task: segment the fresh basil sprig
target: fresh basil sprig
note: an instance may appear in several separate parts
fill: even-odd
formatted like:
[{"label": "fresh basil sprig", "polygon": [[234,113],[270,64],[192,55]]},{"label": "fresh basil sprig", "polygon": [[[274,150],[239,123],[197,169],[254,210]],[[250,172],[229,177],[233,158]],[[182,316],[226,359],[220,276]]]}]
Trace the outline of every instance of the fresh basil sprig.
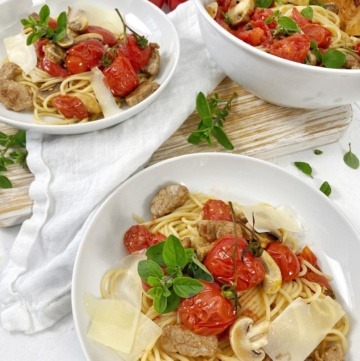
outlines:
[{"label": "fresh basil sprig", "polygon": [[26,167],[26,162],[27,152],[25,148],[26,144],[26,134],[24,130],[18,130],[17,133],[10,135],[0,132],[0,188],[12,188],[12,183],[9,178],[2,174],[7,171],[7,166],[14,164],[19,164]]},{"label": "fresh basil sprig", "polygon": [[[196,102],[196,109],[201,120],[196,131],[192,132],[188,138],[188,142],[195,145],[205,141],[210,145],[214,144],[212,138],[215,138],[226,150],[233,150],[234,147],[223,129],[223,124],[229,113],[232,102],[236,95],[236,93],[233,94],[227,102],[220,99],[217,93],[212,97],[206,99],[205,94],[201,92],[197,95]],[[225,102],[225,104],[222,108],[218,105]]]},{"label": "fresh basil sprig", "polygon": [[67,29],[67,17],[66,12],[60,13],[57,19],[57,25],[55,29],[49,26],[50,12],[49,6],[45,4],[41,7],[38,18],[31,15],[28,16],[28,19],[21,19],[21,22],[24,27],[28,27],[32,29],[32,32],[28,35],[27,40],[27,46],[34,43],[41,38],[45,38],[50,39],[55,42],[59,41],[65,37]]},{"label": "fresh basil sprig", "polygon": [[155,310],[160,314],[169,312],[177,308],[180,302],[181,298],[189,298],[199,293],[204,287],[198,279],[202,279],[208,282],[212,282],[213,278],[207,269],[197,258],[193,249],[185,249],[177,237],[171,235],[166,240],[148,248],[146,255],[149,259],[140,261],[138,265],[138,272],[142,280],[147,283],[151,287],[147,293],[153,297]]}]

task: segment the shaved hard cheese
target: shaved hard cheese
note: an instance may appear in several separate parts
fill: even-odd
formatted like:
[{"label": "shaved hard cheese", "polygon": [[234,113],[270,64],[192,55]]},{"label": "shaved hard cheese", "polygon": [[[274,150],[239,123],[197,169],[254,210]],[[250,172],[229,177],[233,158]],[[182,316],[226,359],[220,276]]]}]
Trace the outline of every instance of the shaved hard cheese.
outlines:
[{"label": "shaved hard cheese", "polygon": [[105,78],[102,72],[96,67],[91,70],[92,72],[91,84],[93,88],[96,97],[99,103],[103,113],[104,117],[108,117],[119,113],[123,111],[117,104],[114,97],[109,89],[104,82]]},{"label": "shaved hard cheese", "polygon": [[270,324],[268,335],[268,343],[264,348],[265,351],[273,361],[304,361],[308,356],[324,338],[345,313],[340,304],[328,296],[323,299],[317,299],[308,305],[303,299],[299,298],[290,303],[288,307]]},{"label": "shaved hard cheese", "polygon": [[36,67],[37,62],[37,58],[35,48],[33,44],[27,46],[26,42],[27,36],[24,34],[18,34],[18,35],[10,37],[4,39],[4,42],[9,61],[14,63],[18,65],[27,75]]},{"label": "shaved hard cheese", "polygon": [[299,232],[304,229],[302,223],[299,218],[291,208],[286,206],[276,207],[266,204],[261,204],[257,205],[252,205],[242,206],[241,209],[249,223],[252,225],[255,220],[255,230],[259,232],[272,231],[280,229],[284,229],[291,232]]}]

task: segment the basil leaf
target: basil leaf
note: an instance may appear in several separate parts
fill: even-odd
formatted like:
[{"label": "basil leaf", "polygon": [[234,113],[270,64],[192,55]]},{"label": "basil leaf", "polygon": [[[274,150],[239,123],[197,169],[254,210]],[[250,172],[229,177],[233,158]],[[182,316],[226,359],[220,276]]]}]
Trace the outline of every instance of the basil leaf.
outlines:
[{"label": "basil leaf", "polygon": [[192,262],[194,255],[195,257],[195,252],[193,248],[186,248],[185,250],[187,258],[187,262],[190,263],[188,262]]},{"label": "basil leaf", "polygon": [[351,144],[349,144],[349,151],[346,153],[345,154],[343,158],[344,162],[350,167],[354,169],[360,168],[359,167],[359,160],[357,156],[353,153],[352,154],[351,148]]},{"label": "basil leaf", "polygon": [[326,181],[324,182],[323,182],[320,188],[320,191],[326,195],[327,196],[329,196],[330,195],[332,190],[330,184]]},{"label": "basil leaf", "polygon": [[308,163],[304,162],[294,162],[294,165],[305,174],[311,176],[309,177],[313,178],[312,173],[312,168]]},{"label": "basil leaf", "polygon": [[278,20],[278,25],[286,31],[289,32],[299,32],[299,28],[295,21],[289,17],[285,16],[281,16]]},{"label": "basil leaf", "polygon": [[200,262],[196,255],[197,254],[194,254],[191,262],[189,263],[188,268],[188,272],[190,276],[197,279],[201,279],[208,282],[213,282],[214,280],[213,276],[212,275],[207,269],[204,264]]},{"label": "basil leaf", "polygon": [[147,258],[155,262],[159,265],[165,265],[162,255],[164,247],[165,242],[164,241],[149,247],[146,252],[145,255],[146,253]]},{"label": "basil leaf", "polygon": [[4,175],[0,175],[0,188],[7,189],[12,188],[12,184],[10,180],[5,176]]},{"label": "basil leaf", "polygon": [[163,251],[162,255],[164,260],[164,262],[167,266],[171,267],[179,266],[181,270],[182,269],[184,268],[187,263],[187,258],[185,250],[178,238],[172,235],[170,235],[165,242]]},{"label": "basil leaf", "polygon": [[212,119],[211,111],[209,105],[205,96],[204,93],[200,92],[197,97],[196,100],[196,108],[199,115],[202,119],[207,118]]},{"label": "basil leaf", "polygon": [[193,279],[189,277],[179,277],[175,279],[174,278],[173,289],[174,291],[179,297],[184,298],[188,298],[193,296],[197,294],[201,291],[202,291],[204,287],[202,283],[199,281],[195,279]]},{"label": "basil leaf", "polygon": [[215,138],[225,149],[229,150],[233,150],[234,148],[233,144],[231,142],[228,138],[226,134],[221,127],[215,125],[212,131],[212,134]]},{"label": "basil leaf", "polygon": [[318,149],[315,149],[314,152],[315,155],[320,155],[324,153],[320,150]]},{"label": "basil leaf", "polygon": [[138,263],[138,273],[143,281],[147,282],[149,277],[154,276],[152,277],[162,278],[164,275],[162,270],[160,266],[156,263],[150,260],[143,260]]},{"label": "basil leaf", "polygon": [[170,296],[167,297],[167,305],[163,313],[167,313],[173,311],[179,307],[180,301],[181,300],[179,296],[174,293],[172,289],[171,288],[171,292]]},{"label": "basil leaf", "polygon": [[165,310],[167,306],[167,296],[166,298],[163,294],[163,291],[161,287],[157,287],[152,289],[153,290],[153,301],[154,309],[160,314],[164,313]]},{"label": "basil leaf", "polygon": [[256,7],[263,8],[269,8],[270,6],[273,2],[273,0],[256,0]]},{"label": "basil leaf", "polygon": [[45,6],[44,4],[40,10],[39,15],[39,19],[41,23],[46,24],[47,24],[50,16],[50,11],[49,6],[45,4]]},{"label": "basil leaf", "polygon": [[331,49],[327,51],[322,55],[322,63],[325,67],[330,68],[342,68],[346,61],[346,55],[343,53],[335,49]]},{"label": "basil leaf", "polygon": [[305,18],[312,19],[313,17],[313,11],[312,7],[310,7],[309,5],[307,6],[303,9],[302,8],[301,13]]},{"label": "basil leaf", "polygon": [[161,286],[161,281],[158,277],[150,276],[149,276],[146,281],[149,285],[150,286],[152,287]]}]

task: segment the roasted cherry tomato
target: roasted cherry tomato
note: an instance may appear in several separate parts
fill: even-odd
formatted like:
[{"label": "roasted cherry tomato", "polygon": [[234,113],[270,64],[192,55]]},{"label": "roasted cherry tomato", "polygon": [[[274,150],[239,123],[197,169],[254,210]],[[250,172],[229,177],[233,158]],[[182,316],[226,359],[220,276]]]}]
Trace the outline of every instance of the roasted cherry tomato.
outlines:
[{"label": "roasted cherry tomato", "polygon": [[236,37],[250,45],[254,46],[258,46],[263,43],[265,39],[265,35],[264,30],[258,27],[249,30],[239,31],[234,31],[233,33]]},{"label": "roasted cherry tomato", "polygon": [[71,74],[77,74],[83,72],[88,71],[95,67],[99,65],[105,53],[105,48],[103,44],[98,40],[94,39],[90,39],[79,43],[70,48],[67,52],[67,55],[65,59],[66,67]]},{"label": "roasted cherry tomato", "polygon": [[119,96],[124,97],[127,95],[139,85],[139,79],[136,72],[131,64],[129,59],[123,56],[117,56],[113,62],[110,66],[104,69],[103,73],[107,81],[109,87],[111,91],[114,96]]},{"label": "roasted cherry tomato", "polygon": [[176,7],[182,3],[183,3],[187,0],[168,0],[168,2],[169,10],[172,11],[175,9],[176,9]]},{"label": "roasted cherry tomato", "polygon": [[151,4],[152,3],[161,9],[165,3],[165,0],[150,0]]},{"label": "roasted cherry tomato", "polygon": [[43,58],[40,63],[41,64],[41,68],[49,74],[55,77],[65,77],[69,76],[69,74],[68,70],[61,65],[57,63],[52,62],[49,60],[45,58]]},{"label": "roasted cherry tomato", "polygon": [[289,247],[284,244],[275,242],[271,242],[266,249],[267,251],[274,260],[279,267],[282,275],[282,281],[286,282],[294,280],[298,275],[300,271],[300,264],[297,257],[294,253]]},{"label": "roasted cherry tomato", "polygon": [[37,40],[34,45],[35,46],[35,50],[38,58],[43,59],[45,55],[45,53],[43,49],[44,45],[48,44],[50,40],[42,38],[38,40]]},{"label": "roasted cherry tomato", "polygon": [[[245,239],[241,237],[237,237],[237,243],[235,243],[235,237],[228,235],[217,240],[215,244],[206,257],[204,264],[213,276],[220,282],[224,284],[233,284],[236,278],[236,287],[238,291],[241,291],[249,289],[259,284],[264,279],[266,272],[260,259],[254,257],[252,253],[247,248],[248,244]],[[235,263],[234,259],[236,259],[236,277],[235,276]],[[237,251],[235,253],[235,246],[237,247]]]},{"label": "roasted cherry tomato", "polygon": [[181,322],[185,327],[198,334],[207,336],[210,335],[218,335],[227,329],[235,320],[236,316],[233,304],[222,295],[220,288],[216,283],[209,283],[202,281],[204,289],[195,296],[182,300],[178,310],[178,314]]},{"label": "roasted cherry tomato", "polygon": [[155,234],[155,235],[150,232],[144,225],[134,225],[129,228],[126,232],[124,236],[124,244],[128,251],[131,253],[145,249],[149,248],[149,247],[158,243],[165,240],[166,236],[160,233]]},{"label": "roasted cherry tomato", "polygon": [[203,207],[202,212],[202,218],[205,220],[223,220],[232,221],[232,218],[230,206],[223,201],[221,200],[220,200],[211,199],[207,200]]},{"label": "roasted cherry tomato", "polygon": [[139,70],[148,64],[152,52],[152,48],[148,44],[145,48],[141,48],[138,44],[133,34],[129,34],[123,42],[119,45],[117,54],[125,57],[129,59],[135,71]]},{"label": "roasted cherry tomato", "polygon": [[308,36],[304,34],[300,34],[296,35],[293,35],[274,42],[269,48],[269,52],[274,55],[291,61],[302,63],[305,61],[307,55],[310,48],[310,40]]},{"label": "roasted cherry tomato", "polygon": [[[277,23],[274,16],[273,18],[273,12],[271,9],[263,8],[256,8],[254,12],[251,16],[251,20],[256,21],[261,20],[265,22],[266,20],[267,22],[266,24],[269,29],[274,29],[275,27],[276,29]],[[268,19],[270,19],[272,18],[271,22],[268,23]]]},{"label": "roasted cherry tomato", "polygon": [[[317,283],[321,286],[326,288],[330,291],[332,289],[330,285],[329,280],[323,275],[318,274],[308,269],[307,273],[302,277],[306,279],[309,281]],[[321,271],[319,265],[318,267],[317,258],[310,248],[307,246],[305,246],[299,255],[300,263],[302,259],[307,261],[308,262],[313,266],[320,271]]]},{"label": "roasted cherry tomato", "polygon": [[312,22],[311,19],[308,18],[302,15],[296,7],[293,7],[291,17],[297,24],[298,25],[301,27],[304,25]]},{"label": "roasted cherry tomato", "polygon": [[301,25],[301,30],[309,37],[310,41],[312,41],[316,42],[319,48],[323,48],[324,49],[328,48],[331,41],[332,35],[332,34],[328,29],[323,26],[319,24],[318,24],[309,23],[302,26]]},{"label": "roasted cherry tomato", "polygon": [[99,26],[89,25],[86,30],[86,33],[95,33],[101,35],[103,38],[103,43],[106,44],[111,47],[117,44],[118,38],[110,31],[104,28]]},{"label": "roasted cherry tomato", "polygon": [[89,114],[85,106],[80,99],[74,96],[63,95],[59,95],[53,99],[52,104],[56,108],[57,108],[59,112],[67,118],[76,118],[80,120],[87,118]]}]

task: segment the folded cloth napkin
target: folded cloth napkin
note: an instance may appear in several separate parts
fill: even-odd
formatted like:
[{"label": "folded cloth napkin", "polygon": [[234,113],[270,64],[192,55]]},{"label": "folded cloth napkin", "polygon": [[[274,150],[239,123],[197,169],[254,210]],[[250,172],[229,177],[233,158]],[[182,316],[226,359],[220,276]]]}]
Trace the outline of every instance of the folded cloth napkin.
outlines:
[{"label": "folded cloth napkin", "polygon": [[136,116],[114,127],[100,131],[80,135],[64,136],[54,136],[44,135],[31,131],[27,132],[28,165],[35,178],[30,188],[30,196],[34,201],[32,217],[24,222],[11,250],[10,259],[3,273],[0,286],[1,322],[3,328],[9,331],[21,331],[29,334],[45,329],[71,311],[70,291],[73,266],[77,250],[83,234],[96,207],[122,182],[146,163],[157,148],[175,131],[194,110],[197,92],[210,93],[225,76],[212,60],[205,48],[198,26],[194,4],[188,1],[169,14],[179,34],[181,51],[179,63],[172,80],[157,100],[145,110]]}]

